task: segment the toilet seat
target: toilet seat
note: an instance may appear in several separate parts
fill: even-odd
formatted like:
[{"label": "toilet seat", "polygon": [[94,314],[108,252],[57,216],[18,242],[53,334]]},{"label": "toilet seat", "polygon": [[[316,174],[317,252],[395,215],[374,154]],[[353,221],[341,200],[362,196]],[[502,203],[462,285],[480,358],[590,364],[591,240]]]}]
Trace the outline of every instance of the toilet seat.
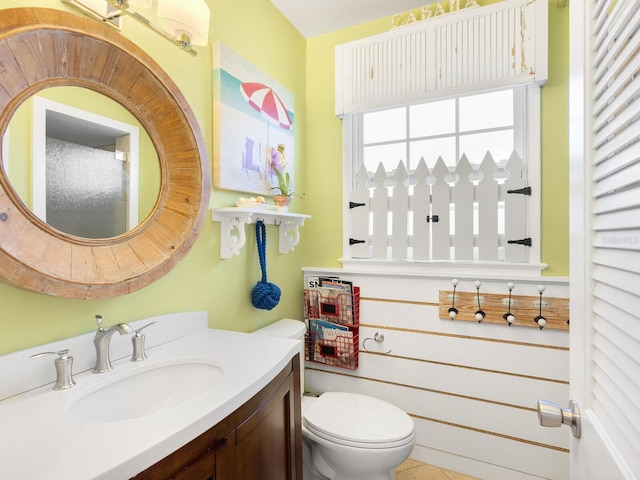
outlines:
[{"label": "toilet seat", "polygon": [[391,448],[404,445],[413,441],[414,435],[414,424],[411,418],[402,410],[384,401],[364,395],[341,392],[327,392],[308,405],[303,412],[303,424],[308,431],[333,443],[349,446],[374,449]]}]

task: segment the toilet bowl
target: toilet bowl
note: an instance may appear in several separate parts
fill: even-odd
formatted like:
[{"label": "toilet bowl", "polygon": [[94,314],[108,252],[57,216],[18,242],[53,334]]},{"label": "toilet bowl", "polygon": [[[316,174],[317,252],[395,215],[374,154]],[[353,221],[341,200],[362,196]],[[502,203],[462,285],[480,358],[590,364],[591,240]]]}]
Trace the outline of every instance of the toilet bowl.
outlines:
[{"label": "toilet bowl", "polygon": [[[408,458],[415,442],[414,422],[405,412],[387,402],[365,395],[343,392],[325,392],[318,397],[302,396],[302,421],[304,480],[391,480],[395,478],[394,469]],[[301,343],[301,359],[304,360],[304,345],[305,323],[297,320],[284,319],[254,332],[264,335],[299,339]],[[301,390],[304,391],[304,369],[301,368]]]}]

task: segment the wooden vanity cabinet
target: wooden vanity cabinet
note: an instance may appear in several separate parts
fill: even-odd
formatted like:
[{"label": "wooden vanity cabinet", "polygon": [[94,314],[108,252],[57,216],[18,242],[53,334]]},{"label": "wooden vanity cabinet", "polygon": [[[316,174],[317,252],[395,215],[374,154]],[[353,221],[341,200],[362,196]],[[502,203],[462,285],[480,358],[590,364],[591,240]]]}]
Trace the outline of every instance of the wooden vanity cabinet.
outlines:
[{"label": "wooden vanity cabinet", "polygon": [[274,379],[257,394],[222,421],[176,451],[132,478],[140,480],[302,480],[302,448],[299,358],[298,354]]}]

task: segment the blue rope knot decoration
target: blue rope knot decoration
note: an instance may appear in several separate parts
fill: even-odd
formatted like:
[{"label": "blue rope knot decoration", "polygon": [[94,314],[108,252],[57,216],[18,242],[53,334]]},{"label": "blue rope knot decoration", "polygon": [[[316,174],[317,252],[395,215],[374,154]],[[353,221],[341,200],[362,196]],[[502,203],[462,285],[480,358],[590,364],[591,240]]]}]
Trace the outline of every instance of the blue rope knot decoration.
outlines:
[{"label": "blue rope knot decoration", "polygon": [[252,303],[254,307],[259,309],[270,310],[277,306],[279,302],[281,294],[280,288],[276,285],[267,281],[266,262],[265,254],[266,250],[266,229],[263,221],[259,219],[256,223],[256,236],[257,246],[262,275],[262,279],[257,283],[252,292]]}]

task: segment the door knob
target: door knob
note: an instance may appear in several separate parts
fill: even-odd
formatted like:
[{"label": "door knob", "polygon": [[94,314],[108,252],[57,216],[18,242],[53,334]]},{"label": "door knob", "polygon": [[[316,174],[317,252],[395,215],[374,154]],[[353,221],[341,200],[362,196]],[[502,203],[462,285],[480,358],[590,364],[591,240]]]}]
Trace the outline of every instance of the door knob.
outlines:
[{"label": "door knob", "polygon": [[577,402],[572,399],[569,403],[569,408],[562,409],[558,404],[544,400],[538,400],[537,410],[538,412],[538,419],[541,426],[550,427],[559,427],[563,424],[570,426],[574,437],[580,438],[581,434],[581,422],[580,411]]}]

